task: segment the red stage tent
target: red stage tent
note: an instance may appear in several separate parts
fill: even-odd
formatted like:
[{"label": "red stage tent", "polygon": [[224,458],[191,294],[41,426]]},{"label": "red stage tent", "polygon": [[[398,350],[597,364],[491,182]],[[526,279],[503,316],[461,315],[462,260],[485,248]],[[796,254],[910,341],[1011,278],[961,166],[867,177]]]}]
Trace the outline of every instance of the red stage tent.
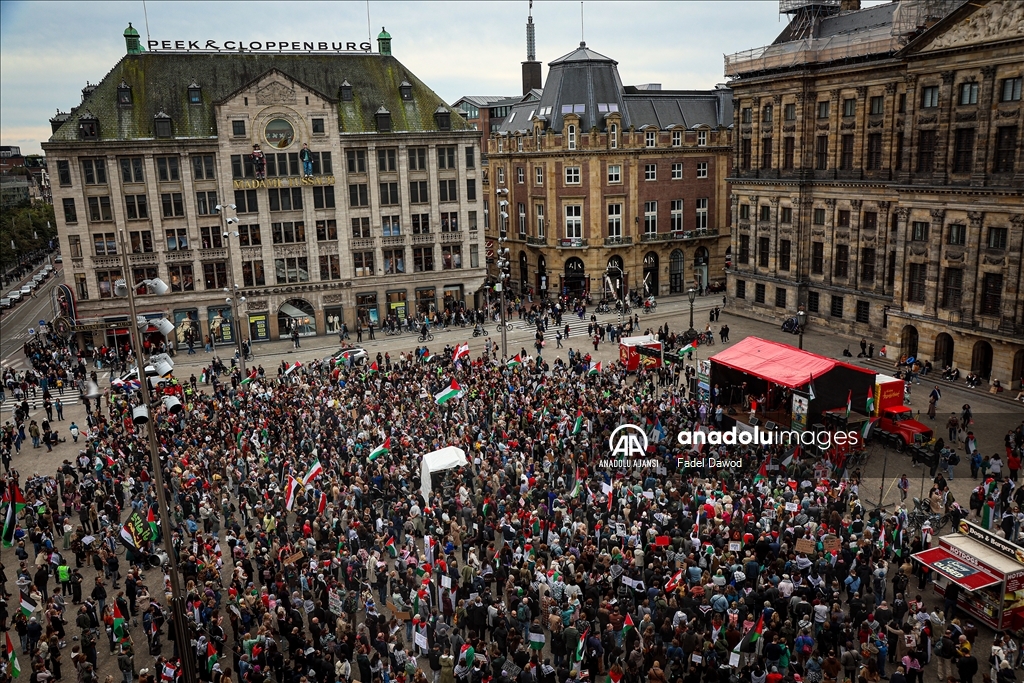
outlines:
[{"label": "red stage tent", "polygon": [[753,337],[749,337],[711,357],[710,361],[762,378],[775,384],[795,389],[806,386],[811,378],[816,379],[838,367],[845,367],[873,376],[873,372],[865,369],[795,348],[788,345]]}]

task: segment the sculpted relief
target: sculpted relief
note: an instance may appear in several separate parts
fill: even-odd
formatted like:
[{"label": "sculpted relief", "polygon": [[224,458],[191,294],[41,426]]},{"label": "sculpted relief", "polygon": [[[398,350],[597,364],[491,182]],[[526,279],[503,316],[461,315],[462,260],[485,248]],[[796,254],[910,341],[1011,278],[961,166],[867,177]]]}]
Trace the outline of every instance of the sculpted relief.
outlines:
[{"label": "sculpted relief", "polygon": [[936,37],[931,43],[928,49],[936,49],[952,47],[987,41],[1024,37],[1024,3],[1011,0],[1003,2],[997,0],[981,8],[959,23],[951,27],[943,34]]}]

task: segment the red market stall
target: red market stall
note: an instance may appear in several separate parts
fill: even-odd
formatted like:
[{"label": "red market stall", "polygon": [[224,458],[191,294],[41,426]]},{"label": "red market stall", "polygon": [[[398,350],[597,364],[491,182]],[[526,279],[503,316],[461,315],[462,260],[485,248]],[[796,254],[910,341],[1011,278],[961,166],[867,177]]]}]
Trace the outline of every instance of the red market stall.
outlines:
[{"label": "red market stall", "polygon": [[951,582],[960,586],[958,607],[996,630],[1012,630],[1024,627],[1024,547],[1019,546],[977,525],[962,520],[958,532],[941,537],[938,546],[915,554],[912,558],[931,568],[936,574],[933,584],[937,593],[944,596]]},{"label": "red market stall", "polygon": [[[653,334],[620,338],[619,348],[620,360],[628,372],[634,372],[641,366],[648,370],[656,369],[661,367],[662,344]],[[642,347],[657,355],[642,355],[637,349]]]}]

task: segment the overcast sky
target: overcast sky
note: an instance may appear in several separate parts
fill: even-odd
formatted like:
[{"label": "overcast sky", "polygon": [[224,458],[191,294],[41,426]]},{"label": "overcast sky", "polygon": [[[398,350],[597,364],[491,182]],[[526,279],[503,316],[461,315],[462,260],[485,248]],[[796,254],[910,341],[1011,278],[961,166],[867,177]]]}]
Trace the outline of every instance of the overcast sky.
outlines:
[{"label": "overcast sky", "polygon": [[[520,61],[525,60],[525,26],[529,2],[369,2],[369,26],[366,2],[163,2],[152,0],[146,3],[151,39],[276,41],[293,40],[364,42],[372,34],[374,50],[382,24],[393,37],[393,55],[450,104],[463,95],[518,95],[521,91]],[[145,40],[147,31],[142,1],[115,2],[0,2],[0,144],[21,146],[23,153],[37,152],[50,133],[48,120],[59,108],[65,111],[78,104],[86,81],[98,82],[126,52],[122,33],[130,20]],[[782,29],[777,2],[585,2],[583,24],[587,46],[617,60],[624,84],[661,83],[664,88],[709,88],[723,81],[723,55],[770,43]],[[537,29],[537,59],[546,63],[575,49],[581,38],[580,2],[537,0],[532,11]]]}]

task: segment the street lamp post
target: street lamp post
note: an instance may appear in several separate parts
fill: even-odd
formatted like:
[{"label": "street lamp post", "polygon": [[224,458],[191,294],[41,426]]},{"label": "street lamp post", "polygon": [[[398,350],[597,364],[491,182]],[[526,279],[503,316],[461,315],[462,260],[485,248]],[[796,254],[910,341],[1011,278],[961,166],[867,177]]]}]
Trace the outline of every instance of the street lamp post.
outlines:
[{"label": "street lamp post", "polygon": [[620,303],[618,314],[618,320],[620,331],[622,327],[622,318],[625,307],[625,295],[622,289],[624,282],[624,275],[621,267],[615,264],[607,264],[607,270],[617,270],[619,274],[619,286],[615,289],[619,290],[616,293]]},{"label": "street lamp post", "polygon": [[119,232],[121,257],[126,291],[130,312],[129,333],[133,343],[140,389],[141,405],[146,408],[146,423],[148,435],[150,463],[159,507],[163,550],[167,557],[168,572],[171,586],[171,604],[174,632],[184,681],[190,683],[198,680],[195,658],[191,646],[191,635],[186,625],[185,597],[182,590],[172,539],[172,529],[170,523],[170,509],[164,485],[163,474],[155,428],[155,421],[149,413],[151,402],[148,379],[146,375],[141,334],[137,321],[134,286],[129,284],[129,268],[124,230],[120,228]]},{"label": "street lamp post", "polygon": [[685,341],[691,341],[697,337],[697,334],[694,328],[693,313],[697,290],[691,287],[691,288],[687,290],[687,294],[690,306],[689,311],[689,328],[686,333],[685,337]]},{"label": "street lamp post", "polygon": [[798,348],[802,350],[803,348],[803,341],[804,327],[806,323],[807,313],[802,307],[797,310],[796,316],[798,321],[799,335]]},{"label": "street lamp post", "polygon": [[225,225],[225,230],[223,237],[227,250],[229,285],[225,290],[228,294],[227,301],[232,306],[232,316],[235,326],[235,341],[240,363],[241,377],[243,381],[247,376],[244,351],[242,345],[242,324],[238,314],[238,300],[245,302],[245,297],[240,297],[239,287],[235,279],[233,269],[233,260],[231,250],[231,238],[240,236],[238,232],[227,230],[233,223],[238,224],[238,217],[225,217],[222,209],[236,210],[236,205],[230,204],[225,206],[217,205],[215,208],[220,215]]},{"label": "street lamp post", "polygon": [[503,359],[507,357],[507,334],[505,316],[505,281],[507,277],[505,270],[509,265],[509,249],[504,245],[507,239],[508,201],[503,198],[509,192],[507,188],[496,188],[497,203],[499,210],[499,239],[498,258],[496,264],[498,268],[498,282],[494,288],[499,297],[500,319],[501,351]]}]

